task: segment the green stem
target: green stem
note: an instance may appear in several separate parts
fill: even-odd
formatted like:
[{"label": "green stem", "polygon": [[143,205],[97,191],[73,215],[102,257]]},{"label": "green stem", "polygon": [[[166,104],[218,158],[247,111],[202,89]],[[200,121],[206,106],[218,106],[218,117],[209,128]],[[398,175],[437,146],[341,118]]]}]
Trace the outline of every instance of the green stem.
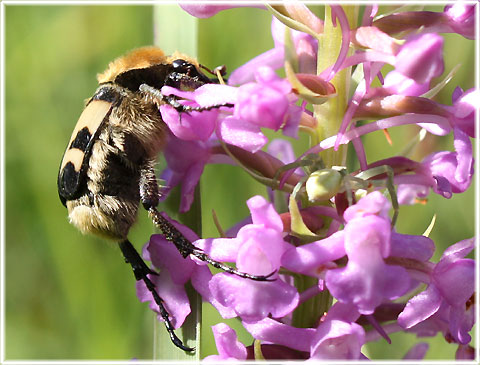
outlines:
[{"label": "green stem", "polygon": [[[302,303],[299,305],[293,314],[292,322],[292,326],[302,328],[317,327],[320,319],[328,310],[332,304],[332,296],[326,289],[318,294]],[[297,275],[299,276],[295,276],[295,285],[300,293],[319,283],[317,278]]]},{"label": "green stem", "polygon": [[[185,53],[193,57],[197,57],[197,44],[198,40],[197,19],[184,12],[178,5],[172,4],[168,5],[154,5],[154,36],[155,44],[163,49],[166,54],[171,54],[177,50]],[[168,334],[164,327],[163,322],[158,322],[155,317],[154,332],[154,360],[194,361],[198,362],[201,358],[200,340],[202,312],[202,303],[200,295],[196,293],[190,284],[186,288],[192,311],[180,329],[176,330],[177,335],[187,346],[196,348],[196,352],[190,353],[184,352],[172,344]],[[170,195],[167,201],[168,207],[164,207],[170,215],[193,230],[201,237],[202,220],[201,215],[200,186],[198,184],[195,191],[195,199],[189,212],[182,214],[178,214],[181,195],[178,189]]]},{"label": "green stem", "polygon": [[[318,122],[316,132],[319,141],[337,134],[343,118],[347,105],[349,95],[350,79],[351,70],[348,68],[337,73],[331,81],[337,92],[337,96],[320,105],[314,106],[314,115]],[[325,7],[325,15],[324,32],[319,41],[317,73],[319,74],[329,66],[334,65],[341,49],[342,41],[342,31],[338,21],[336,27],[333,26],[330,7]],[[345,164],[346,156],[346,147],[341,145],[337,152],[331,149],[322,152],[321,155],[326,167]],[[350,25],[354,25],[354,20],[357,13],[357,6],[342,6]]]},{"label": "green stem", "polygon": [[[337,73],[330,82],[334,85],[337,92],[337,96],[320,105],[314,105],[314,116],[318,121],[315,132],[315,136],[310,143],[316,143],[337,134],[343,119],[347,106],[349,95],[351,69],[347,68]],[[319,40],[317,73],[319,74],[328,67],[334,65],[338,57],[342,43],[342,30],[339,23],[334,27],[332,21],[331,7],[325,6],[324,32]],[[327,289],[300,304],[293,314],[292,326],[300,327],[316,327],[320,318],[332,306],[332,297]],[[341,145],[337,152],[331,149],[320,153],[326,168],[345,165],[347,148]],[[295,285],[300,293],[317,284],[318,278],[299,276],[295,278]],[[358,6],[342,6],[350,25],[356,25],[355,21],[358,11]]]},{"label": "green stem", "polygon": [[[191,312],[186,319],[182,327],[176,330],[176,334],[187,346],[196,348],[195,352],[189,353],[183,351],[173,345],[163,324],[155,319],[154,332],[154,360],[184,360],[199,361],[201,357],[201,336],[202,302],[201,297],[190,285],[186,285],[186,291],[190,301]],[[200,238],[202,233],[200,183],[196,186],[194,200],[189,211],[182,214],[178,213],[181,196],[180,189],[177,187],[171,191],[164,208],[170,216],[193,230]]]}]

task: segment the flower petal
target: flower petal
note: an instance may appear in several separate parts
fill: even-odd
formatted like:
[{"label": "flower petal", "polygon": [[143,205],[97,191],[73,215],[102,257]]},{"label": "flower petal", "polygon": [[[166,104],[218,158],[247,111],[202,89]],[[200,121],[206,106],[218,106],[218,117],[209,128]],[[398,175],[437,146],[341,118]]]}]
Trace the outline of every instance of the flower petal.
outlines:
[{"label": "flower petal", "polygon": [[267,228],[270,228],[276,231],[281,232],[283,231],[283,224],[281,219],[279,215],[271,203],[261,196],[257,195],[247,200],[247,205],[251,213],[252,223],[256,225],[262,225]]},{"label": "flower petal", "polygon": [[338,231],[329,237],[319,241],[314,242],[297,247],[293,247],[286,251],[282,257],[282,266],[291,271],[304,274],[306,275],[317,276],[327,268],[336,266],[331,261],[335,260],[345,255],[344,240],[344,231]]},{"label": "flower petal", "polygon": [[254,153],[261,149],[268,141],[267,137],[265,137],[261,131],[259,126],[237,119],[230,115],[222,120],[217,131],[219,138],[225,142],[239,147],[250,152]]},{"label": "flower petal", "polygon": [[247,321],[257,321],[266,317],[270,314],[275,318],[280,318],[292,312],[297,306],[299,299],[299,294],[295,288],[285,283],[280,279],[270,282],[259,282],[248,280],[223,273],[214,276],[210,282],[209,286],[213,295],[221,304],[234,310],[238,316]]},{"label": "flower petal", "polygon": [[365,342],[365,333],[362,327],[355,323],[349,323],[337,320],[328,320],[320,324],[312,341],[311,350],[311,360],[357,360],[361,358],[361,348]]},{"label": "flower petal", "polygon": [[237,337],[236,332],[224,323],[218,323],[212,327],[216,345],[219,355],[223,359],[234,359],[245,360],[247,357],[247,352],[246,348],[242,343],[238,341]]},{"label": "flower petal", "polygon": [[[189,300],[183,285],[175,284],[167,270],[163,270],[158,276],[149,275],[150,280],[154,283],[157,292],[162,299],[165,307],[170,316],[170,319],[175,329],[181,327],[189,313],[191,312]],[[149,301],[151,309],[156,312],[159,313],[159,310],[158,306],[155,302],[151,293],[146,287],[144,281],[137,281],[136,285],[137,291],[137,295],[141,302]],[[159,322],[163,320],[159,314],[158,318]]]},{"label": "flower petal", "polygon": [[409,300],[404,310],[398,315],[398,324],[404,328],[410,328],[430,317],[439,310],[442,300],[441,296],[435,286],[429,286],[427,289]]},{"label": "flower petal", "polygon": [[266,318],[256,322],[252,322],[242,321],[243,325],[252,335],[255,339],[285,346],[301,351],[309,351],[311,342],[316,330],[312,328],[296,328],[282,323],[270,318]]},{"label": "flower petal", "polygon": [[210,271],[209,267],[204,265],[203,266],[197,265],[194,272],[192,276],[192,285],[195,289],[202,297],[206,301],[216,308],[220,315],[224,318],[233,318],[237,316],[234,310],[221,304],[213,295],[210,289],[209,284],[213,276]]}]

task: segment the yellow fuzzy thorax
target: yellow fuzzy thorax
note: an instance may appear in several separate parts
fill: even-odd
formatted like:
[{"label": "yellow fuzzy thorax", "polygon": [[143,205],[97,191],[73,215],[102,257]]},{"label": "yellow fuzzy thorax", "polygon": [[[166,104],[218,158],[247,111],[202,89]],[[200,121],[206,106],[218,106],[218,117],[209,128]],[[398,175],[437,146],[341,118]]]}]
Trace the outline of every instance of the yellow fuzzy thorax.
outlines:
[{"label": "yellow fuzzy thorax", "polygon": [[158,64],[167,64],[177,59],[183,59],[193,64],[198,67],[198,62],[194,59],[181,53],[176,51],[171,56],[166,56],[160,48],[152,46],[147,46],[132,51],[125,55],[120,57],[109,63],[108,68],[102,73],[97,75],[97,79],[99,83],[112,82],[120,74],[129,70],[146,68]]}]

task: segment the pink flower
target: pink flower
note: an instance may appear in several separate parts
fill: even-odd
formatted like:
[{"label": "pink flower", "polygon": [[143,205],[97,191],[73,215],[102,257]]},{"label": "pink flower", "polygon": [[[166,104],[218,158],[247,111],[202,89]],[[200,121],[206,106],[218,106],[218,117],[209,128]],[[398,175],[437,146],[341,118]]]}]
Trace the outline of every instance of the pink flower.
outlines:
[{"label": "pink flower", "polygon": [[312,341],[310,355],[310,360],[356,360],[364,358],[360,351],[365,341],[365,331],[361,326],[355,323],[349,323],[337,320],[327,320],[318,327]]},{"label": "pink flower", "polygon": [[275,130],[278,130],[286,121],[291,103],[296,99],[291,93],[292,88],[289,82],[277,76],[272,69],[265,67],[260,67],[255,74],[256,82],[248,83],[243,85],[239,88],[233,116],[238,119],[263,127]]},{"label": "pink flower", "polygon": [[[236,262],[237,270],[257,275],[267,275],[279,269],[282,255],[291,246],[283,240],[283,224],[280,217],[271,204],[262,197],[257,196],[248,200],[247,204],[251,212],[252,224],[247,224],[239,230],[236,238],[223,238],[199,240],[194,243],[217,261],[231,261]],[[231,309],[245,321],[257,321],[266,317],[270,314],[275,318],[283,317],[292,312],[298,304],[299,296],[295,288],[284,281],[276,274],[276,280],[268,282],[259,282],[221,273],[216,275],[210,280],[209,287],[213,297],[220,304]],[[243,295],[236,295],[239,291]]]},{"label": "pink flower", "polygon": [[[271,32],[274,43],[274,48],[267,51],[257,56],[235,70],[234,70],[229,78],[229,85],[245,84],[254,80],[256,71],[261,67],[267,67],[276,70],[284,66],[285,60],[285,34],[286,26],[274,17],[272,17]],[[290,33],[298,56],[299,68],[300,73],[316,74],[316,61],[318,50],[318,41],[311,36],[305,33],[290,29]]]},{"label": "pink flower", "polygon": [[462,1],[458,1],[456,2],[445,6],[444,13],[448,19],[448,25],[457,33],[462,35],[466,38],[470,39],[474,39],[475,29],[475,4],[467,4]]},{"label": "pink flower", "polygon": [[296,136],[298,129],[302,109],[295,105],[297,98],[293,93],[289,82],[277,76],[270,68],[262,67],[255,72],[256,81],[243,85],[238,88],[226,85],[208,84],[204,85],[192,92],[181,91],[167,86],[162,87],[162,94],[180,96],[180,102],[187,107],[211,108],[210,110],[183,112],[179,112],[169,105],[161,105],[160,110],[162,117],[174,135],[180,139],[190,141],[207,141],[215,130],[218,138],[228,143],[254,153],[263,147],[268,141],[261,131],[261,127],[277,130],[283,128],[285,133],[291,136]]},{"label": "pink flower", "polygon": [[384,89],[390,94],[404,95],[413,96],[420,96],[425,93],[429,90],[429,82],[421,84],[397,71],[393,70],[386,75],[384,85]]},{"label": "pink flower", "polygon": [[449,107],[445,107],[454,115],[450,120],[453,127],[459,128],[470,137],[475,138],[475,114],[478,109],[480,97],[480,90],[472,88],[464,92],[461,88],[457,87],[454,91],[452,95],[453,106]]},{"label": "pink flower", "polygon": [[412,79],[421,84],[428,82],[433,78],[441,75],[444,71],[443,52],[443,38],[435,33],[430,33],[426,34],[416,35],[409,37],[404,45],[400,49],[396,56],[395,69],[403,75]]},{"label": "pink flower", "polygon": [[261,5],[250,4],[246,0],[246,4],[238,3],[230,5],[219,1],[217,6],[214,1],[206,4],[200,1],[188,1],[180,0],[179,3],[180,7],[191,15],[200,18],[208,18],[213,16],[219,12],[225,10],[240,7],[250,7],[265,8]]},{"label": "pink flower", "polygon": [[461,344],[468,344],[471,339],[469,333],[474,323],[474,314],[473,305],[467,305],[474,293],[475,264],[473,260],[464,258],[474,247],[474,239],[467,239],[453,245],[445,251],[440,260],[435,266],[430,275],[430,283],[425,291],[412,298],[398,318],[399,324],[405,328],[411,328],[436,314],[442,317],[437,319],[448,323],[450,333],[455,341]]},{"label": "pink flower", "polygon": [[[149,275],[150,280],[155,284],[156,290],[163,301],[167,310],[171,317],[171,321],[175,328],[179,328],[183,323],[186,317],[191,312],[189,301],[184,286],[190,279],[194,272],[196,264],[189,258],[183,258],[175,246],[161,235],[152,235],[149,242],[145,246],[143,250],[143,255],[145,259],[150,260],[155,268],[158,269],[159,275]],[[142,302],[148,301],[152,310],[157,311],[158,307],[155,302],[151,293],[146,287],[144,281],[138,281],[136,285],[137,287],[137,295]],[[195,239],[196,235],[188,228],[173,221],[171,222],[185,234],[189,239]],[[157,319],[161,320],[160,314]]]},{"label": "pink flower", "polygon": [[216,346],[219,354],[205,357],[204,361],[240,360],[247,360],[247,352],[246,348],[242,343],[238,341],[237,337],[236,332],[227,325],[223,323],[220,323],[211,327],[214,335],[215,341]]},{"label": "pink flower", "polygon": [[387,299],[391,300],[397,298],[406,293],[409,287],[410,280],[405,268],[386,264],[384,260],[390,253],[391,231],[390,220],[381,216],[381,212],[388,206],[386,198],[379,192],[373,192],[364,197],[355,205],[345,211],[344,217],[347,221],[345,228],[345,250],[348,257],[348,262],[345,268],[341,268],[330,270],[326,273],[326,284],[331,293],[341,302],[354,304],[358,311],[363,314],[372,314],[377,306]]},{"label": "pink flower", "polygon": [[165,180],[165,187],[162,192],[163,196],[166,196],[170,190],[181,183],[181,191],[180,212],[184,212],[189,210],[194,198],[195,188],[198,182],[206,164],[211,160],[211,154],[207,143],[199,141],[185,141],[170,135],[164,153],[168,168],[162,172],[162,179]]}]

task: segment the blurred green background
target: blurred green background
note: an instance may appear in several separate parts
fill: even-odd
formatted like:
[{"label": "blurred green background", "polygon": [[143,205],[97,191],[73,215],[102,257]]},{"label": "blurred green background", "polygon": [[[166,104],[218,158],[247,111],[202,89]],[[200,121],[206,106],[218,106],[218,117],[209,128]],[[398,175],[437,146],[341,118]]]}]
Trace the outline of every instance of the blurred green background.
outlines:
[{"label": "blurred green background", "polygon": [[[109,61],[136,47],[152,44],[154,12],[152,6],[47,6],[7,5],[5,9],[5,131],[5,238],[6,250],[5,347],[7,359],[151,359],[153,344],[153,316],[146,304],[139,303],[135,294],[134,278],[128,266],[124,264],[118,248],[99,239],[82,235],[67,221],[65,208],[60,204],[56,189],[58,167],[71,132],[83,108],[83,100],[91,96],[96,87],[95,75],[105,69]],[[225,64],[230,71],[256,55],[271,48],[270,17],[267,12],[254,9],[235,9],[198,22],[198,58],[209,67]],[[422,234],[436,212],[437,223],[431,236],[440,248],[474,235],[474,187],[449,201],[433,195],[426,205],[402,208],[397,228],[401,233]],[[228,227],[249,214],[244,201],[256,194],[265,194],[265,190],[233,166],[208,166],[202,178],[203,232],[205,237],[217,236],[210,210],[215,209],[223,227]],[[473,86],[473,44],[456,35],[446,35],[446,70],[462,62],[462,71],[456,75],[453,84],[468,88]],[[380,134],[367,137],[367,153],[370,161],[395,154],[413,133],[409,128],[390,131],[395,145],[389,146]],[[414,337],[393,335],[394,345],[388,346],[383,340],[369,346],[367,354],[377,359],[401,358],[414,341]],[[158,7],[156,18],[160,25],[158,44],[169,44],[183,32],[187,24],[167,16],[173,5]],[[456,348],[439,337],[427,341],[433,346],[428,353],[427,359],[452,359]],[[153,227],[142,213],[138,223],[131,232],[131,240],[139,249],[148,239]],[[209,327],[221,320],[205,305],[204,341],[209,344],[201,349],[204,355],[216,353]],[[452,149],[452,140],[429,138],[419,156],[437,149]],[[451,85],[437,99],[448,105]],[[302,151],[307,140],[304,136],[296,145],[297,151]],[[246,333],[239,333],[240,339],[247,344],[251,341]],[[238,328],[236,320],[228,320],[229,324]]]}]

